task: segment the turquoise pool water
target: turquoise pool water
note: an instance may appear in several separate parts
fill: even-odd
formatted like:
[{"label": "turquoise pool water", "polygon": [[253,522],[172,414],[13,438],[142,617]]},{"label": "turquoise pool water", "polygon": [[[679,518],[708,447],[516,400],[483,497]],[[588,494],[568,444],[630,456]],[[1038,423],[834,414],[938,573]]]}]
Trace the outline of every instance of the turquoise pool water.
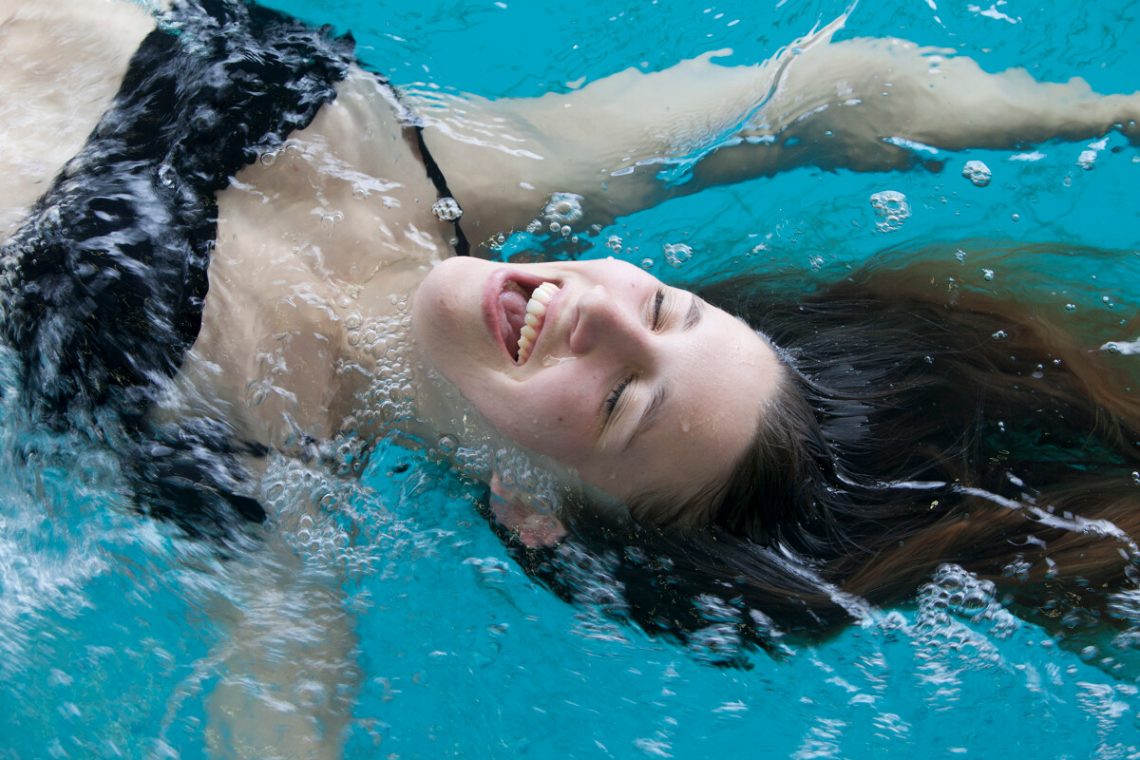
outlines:
[{"label": "turquoise pool water", "polygon": [[[346,757],[694,758],[734,755],[807,758],[950,757],[1140,757],[1140,667],[1112,677],[1098,660],[1128,658],[1128,648],[1061,649],[1039,628],[1019,621],[980,588],[976,607],[944,603],[961,576],[934,578],[911,606],[878,611],[825,644],[789,646],[780,658],[752,652],[747,669],[710,667],[707,651],[654,638],[608,619],[596,604],[565,605],[525,576],[476,512],[473,495],[439,465],[397,448],[380,446],[360,484],[337,484],[295,462],[274,461],[275,499],[326,491],[341,507],[334,521],[281,526],[301,558],[293,573],[300,585],[343,571],[343,607],[332,622],[355,631],[357,673],[336,680],[354,703]],[[128,511],[116,460],[76,439],[43,441],[38,461],[17,460],[10,439],[23,433],[9,392],[3,401],[0,448],[0,757],[204,757],[209,695],[225,674],[227,617],[260,614],[262,598],[239,590],[233,566]],[[1057,241],[1126,251],[1140,249],[1140,153],[1114,134],[1104,142],[1047,144],[1022,151],[946,153],[943,173],[858,174],[806,170],[709,191],[622,219],[580,243],[592,256],[620,237],[622,254],[677,282],[722,269],[786,267],[802,273],[804,283],[835,275],[887,248],[904,248],[982,238],[1021,242]],[[569,88],[630,66],[656,69],[712,49],[733,48],[725,63],[756,62],[845,9],[845,2],[795,0],[678,2],[595,0],[555,5],[543,2],[316,0],[269,3],[296,16],[354,31],[362,60],[404,86],[449,88],[489,96],[525,96]],[[842,36],[898,36],[970,55],[989,71],[1022,64],[1040,79],[1086,78],[1098,92],[1140,89],[1140,3],[1124,0],[1096,3],[898,1],[858,5]],[[963,262],[962,280],[998,289],[1053,287],[1071,297],[1074,321],[1091,312],[1136,314],[1140,274],[1135,255],[1048,259],[1035,278]],[[870,198],[886,190],[904,194],[911,214],[887,232],[880,228]],[[281,637],[302,637],[313,623],[287,605],[277,623]],[[994,175],[988,187],[976,187],[960,175],[966,160],[984,160]],[[692,253],[679,268],[670,264],[664,246],[682,244]],[[11,388],[10,365],[0,361],[0,387]],[[1096,161],[1084,169],[1080,156],[1090,149]]]}]

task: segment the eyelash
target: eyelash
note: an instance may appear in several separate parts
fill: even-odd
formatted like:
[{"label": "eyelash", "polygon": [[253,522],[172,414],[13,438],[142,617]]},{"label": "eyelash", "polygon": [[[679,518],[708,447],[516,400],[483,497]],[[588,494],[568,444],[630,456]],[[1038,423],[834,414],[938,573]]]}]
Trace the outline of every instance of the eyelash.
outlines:
[{"label": "eyelash", "polygon": [[[624,391],[634,378],[632,374],[627,376],[613,389],[604,402],[606,420],[611,417]],[[658,288],[655,294],[651,319],[651,329],[655,331],[659,329],[661,324],[661,316],[665,293],[664,288]]]}]

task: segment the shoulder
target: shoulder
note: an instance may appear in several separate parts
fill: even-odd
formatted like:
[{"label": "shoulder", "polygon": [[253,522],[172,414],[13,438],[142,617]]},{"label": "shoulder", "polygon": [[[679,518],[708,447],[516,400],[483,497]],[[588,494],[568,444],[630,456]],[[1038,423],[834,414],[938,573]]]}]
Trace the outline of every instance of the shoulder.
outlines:
[{"label": "shoulder", "polygon": [[77,153],[112,101],[122,81],[133,53],[155,26],[154,18],[137,4],[126,2],[89,3],[82,0],[38,0],[35,4],[18,0],[0,0],[0,100],[5,139],[0,146],[0,175],[7,179],[0,186],[0,239],[11,233],[26,209],[41,195],[66,161]]}]

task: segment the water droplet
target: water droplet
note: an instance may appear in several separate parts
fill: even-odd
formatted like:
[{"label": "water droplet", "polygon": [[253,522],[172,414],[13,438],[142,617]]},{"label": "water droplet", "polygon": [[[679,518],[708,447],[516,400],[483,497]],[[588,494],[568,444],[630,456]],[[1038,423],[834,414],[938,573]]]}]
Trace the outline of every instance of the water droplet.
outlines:
[{"label": "water droplet", "polygon": [[976,186],[981,187],[985,187],[990,183],[992,176],[991,170],[984,162],[977,160],[970,160],[965,163],[962,172],[962,176],[966,178]]}]

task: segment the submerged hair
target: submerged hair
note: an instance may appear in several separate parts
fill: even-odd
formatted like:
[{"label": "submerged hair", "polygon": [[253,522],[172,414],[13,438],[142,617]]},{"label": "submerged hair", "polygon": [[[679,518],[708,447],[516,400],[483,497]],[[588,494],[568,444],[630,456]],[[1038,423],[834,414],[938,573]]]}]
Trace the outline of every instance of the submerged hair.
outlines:
[{"label": "submerged hair", "polygon": [[[1127,367],[1037,305],[962,285],[930,263],[928,253],[905,266],[869,268],[797,299],[766,278],[732,278],[699,291],[706,300],[743,318],[775,344],[787,369],[778,395],[727,483],[709,490],[716,498],[695,530],[677,515],[693,505],[654,505],[667,522],[623,527],[573,520],[570,541],[551,551],[529,554],[528,567],[564,597],[575,598],[583,587],[611,587],[615,613],[651,630],[690,639],[713,627],[732,640],[769,646],[787,630],[816,635],[863,614],[869,606],[903,601],[943,563],[952,563],[993,582],[1020,613],[1056,626],[1100,625],[1112,594],[1133,584],[1140,527],[1140,490],[1134,476],[1140,457],[1140,408]],[[1005,254],[1010,259],[1035,253],[1025,249]]]}]

